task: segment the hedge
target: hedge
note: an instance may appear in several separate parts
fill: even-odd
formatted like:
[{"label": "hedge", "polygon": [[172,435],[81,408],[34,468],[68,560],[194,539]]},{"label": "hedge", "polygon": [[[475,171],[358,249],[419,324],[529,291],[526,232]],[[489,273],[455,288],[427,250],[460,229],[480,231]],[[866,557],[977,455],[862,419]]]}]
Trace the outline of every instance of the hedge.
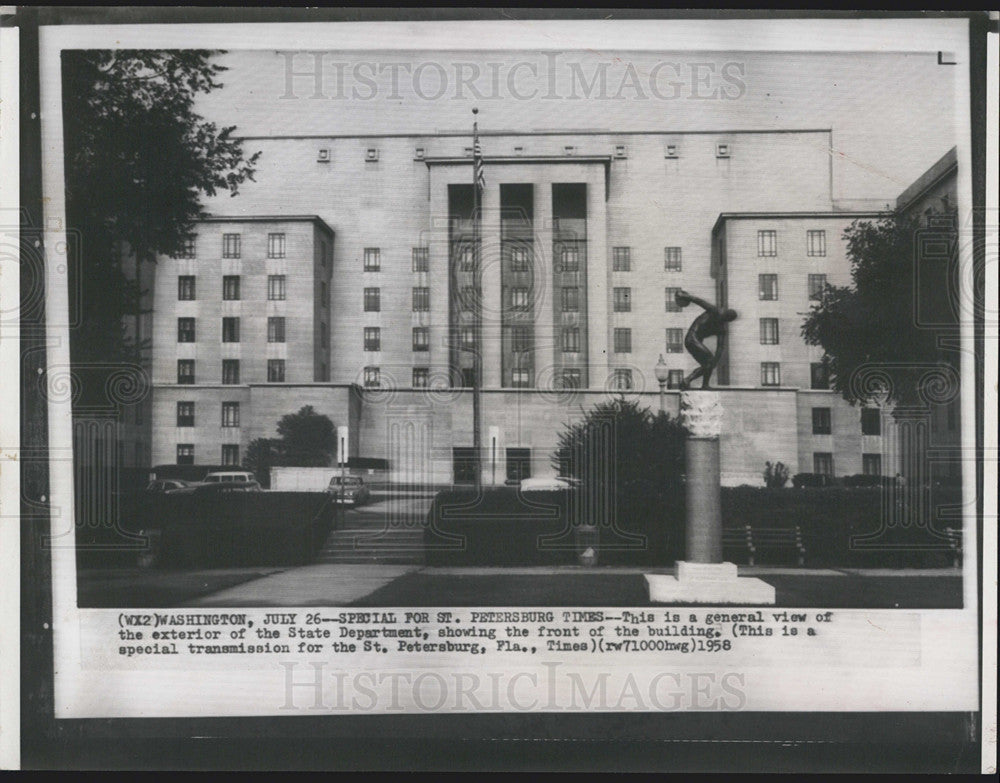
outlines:
[{"label": "hedge", "polygon": [[77,528],[78,560],[84,566],[134,565],[144,553],[158,564],[177,566],[220,566],[302,564],[314,558],[323,545],[332,527],[335,510],[326,493],[292,492],[228,492],[216,494],[135,494],[123,496],[119,505],[119,523]]}]

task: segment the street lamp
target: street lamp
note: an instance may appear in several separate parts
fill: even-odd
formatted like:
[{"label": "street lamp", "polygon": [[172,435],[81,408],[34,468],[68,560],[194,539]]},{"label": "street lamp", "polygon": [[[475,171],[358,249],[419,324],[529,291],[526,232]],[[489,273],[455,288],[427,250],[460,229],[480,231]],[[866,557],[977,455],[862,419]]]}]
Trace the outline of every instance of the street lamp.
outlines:
[{"label": "street lamp", "polygon": [[659,384],[660,392],[660,411],[664,413],[665,407],[665,389],[669,376],[669,369],[665,362],[662,354],[660,354],[659,359],[654,369],[655,376]]}]

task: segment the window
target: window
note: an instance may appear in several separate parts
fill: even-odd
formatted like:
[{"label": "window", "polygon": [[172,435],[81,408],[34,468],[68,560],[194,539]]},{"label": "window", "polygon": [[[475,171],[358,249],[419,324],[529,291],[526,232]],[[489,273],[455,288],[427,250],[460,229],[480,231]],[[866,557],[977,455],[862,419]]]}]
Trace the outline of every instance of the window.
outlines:
[{"label": "window", "polygon": [[231,275],[223,276],[223,300],[240,300],[240,276]]},{"label": "window", "polygon": [[562,312],[575,312],[579,311],[580,296],[578,287],[565,287],[561,289]]},{"label": "window", "polygon": [[[268,233],[268,239],[267,258],[280,259],[286,257],[286,235],[283,233]],[[321,252],[321,258],[323,257]]]},{"label": "window", "polygon": [[321,250],[321,264],[324,268],[327,267],[331,260],[332,256],[331,248],[325,241],[320,244]]},{"label": "window", "polygon": [[613,333],[614,353],[631,353],[631,328],[615,328]]},{"label": "window", "polygon": [[828,435],[832,433],[831,424],[831,409],[827,407],[814,407],[812,410],[812,433],[815,435]]},{"label": "window", "polygon": [[464,243],[458,247],[456,254],[456,265],[463,271],[471,271],[473,268],[474,256],[472,243]]},{"label": "window", "polygon": [[459,293],[459,300],[460,308],[465,311],[474,312],[477,308],[479,298],[477,289],[473,286],[463,286]]},{"label": "window", "polygon": [[366,247],[363,252],[363,265],[364,271],[371,272],[375,272],[380,271],[381,266],[380,257],[380,248],[374,247]]},{"label": "window", "polygon": [[529,328],[525,326],[516,326],[511,328],[511,350],[515,353],[523,353],[530,350],[531,340],[531,332]]},{"label": "window", "polygon": [[881,435],[881,411],[877,408],[862,408],[861,413],[861,426],[863,435],[877,436]]},{"label": "window", "polygon": [[412,250],[412,272],[427,272],[429,269],[429,249],[425,247],[414,247]]},{"label": "window", "polygon": [[329,344],[329,333],[326,322],[320,322],[320,337],[321,347],[327,348]]},{"label": "window", "polygon": [[285,381],[285,359],[269,359],[267,362],[267,381],[271,383],[281,383]]},{"label": "window", "polygon": [[179,259],[191,259],[195,258],[195,236],[182,241],[177,252],[173,257]]},{"label": "window", "polygon": [[613,290],[613,304],[615,312],[626,312],[631,311],[631,289],[628,287],[615,287]]},{"label": "window", "polygon": [[461,381],[463,387],[475,387],[475,369],[471,367],[461,368]]},{"label": "window", "polygon": [[320,306],[325,309],[329,307],[328,294],[328,287],[326,281],[321,281],[320,284],[319,294],[320,300]]},{"label": "window", "polygon": [[428,386],[429,378],[429,368],[425,367],[414,367],[412,371],[412,386],[415,388],[425,388]]},{"label": "window", "polygon": [[682,370],[669,370],[668,373],[667,388],[672,389],[679,389],[684,379],[684,374]]},{"label": "window", "polygon": [[665,290],[665,312],[681,312],[681,307],[676,300],[676,295],[681,289],[677,287],[667,287]]},{"label": "window", "polygon": [[177,318],[178,331],[177,338],[177,342],[185,343],[190,342],[195,342],[195,319],[190,317]]},{"label": "window", "polygon": [[764,345],[774,345],[779,343],[778,322],[778,318],[759,318],[760,338],[760,343]]},{"label": "window", "polygon": [[526,369],[521,368],[512,370],[511,377],[511,386],[515,388],[525,388],[530,386],[530,371]]},{"label": "window", "polygon": [[810,364],[811,389],[829,389],[829,372],[827,366],[822,362],[815,362]]},{"label": "window", "polygon": [[188,359],[182,359],[177,361],[177,383],[181,385],[195,384],[195,361]]},{"label": "window", "polygon": [[223,258],[232,259],[241,258],[241,235],[237,233],[225,233],[223,236]]},{"label": "window", "polygon": [[222,341],[231,343],[240,341],[240,321],[239,317],[224,317],[222,325]]},{"label": "window", "polygon": [[509,480],[522,480],[531,477],[531,450],[528,448],[506,448],[506,478]]},{"label": "window", "polygon": [[780,364],[776,362],[761,362],[761,386],[780,386]]},{"label": "window", "polygon": [[176,464],[181,465],[194,465],[194,448],[193,444],[177,444],[176,451]]},{"label": "window", "polygon": [[528,289],[524,287],[516,287],[511,289],[511,309],[524,311],[529,309]]},{"label": "window", "polygon": [[630,255],[631,247],[613,247],[613,271],[620,272],[627,272],[631,270]]},{"label": "window", "polygon": [[366,366],[363,371],[363,383],[365,387],[376,388],[380,386],[380,368],[376,366]]},{"label": "window", "polygon": [[412,291],[412,308],[414,312],[422,312],[429,311],[430,307],[430,291],[429,287],[414,287]]},{"label": "window", "polygon": [[285,343],[285,317],[269,317],[267,321],[267,341],[270,343]]},{"label": "window", "polygon": [[562,329],[562,348],[563,352],[571,353],[575,353],[579,352],[580,346],[580,329],[577,327],[567,327]]},{"label": "window", "polygon": [[758,242],[758,257],[773,257],[777,255],[776,242],[776,230],[760,230],[757,232]]},{"label": "window", "polygon": [[381,346],[380,327],[365,327],[363,331],[363,343],[365,351],[381,351]]},{"label": "window", "polygon": [[567,368],[562,370],[561,377],[561,385],[563,389],[573,389],[580,388],[581,384],[581,371],[576,368]]},{"label": "window", "polygon": [[717,157],[722,158],[726,158],[730,156],[730,144],[717,144]]},{"label": "window", "polygon": [[374,287],[366,287],[364,290],[364,311],[369,312],[380,312],[380,288]]},{"label": "window", "polygon": [[821,300],[825,288],[827,283],[827,276],[824,274],[808,274],[808,296],[810,300]]},{"label": "window", "polygon": [[240,364],[239,360],[233,359],[222,359],[222,383],[226,385],[240,384]]},{"label": "window", "polygon": [[221,458],[223,466],[240,466],[239,453],[239,446],[234,444],[224,444],[221,448]]},{"label": "window", "polygon": [[223,402],[221,411],[222,415],[221,420],[221,426],[227,428],[240,427],[240,402]]},{"label": "window", "polygon": [[758,276],[759,284],[759,299],[766,301],[778,300],[778,278],[777,274],[769,274],[761,274]]},{"label": "window", "polygon": [[683,330],[680,328],[668,328],[665,330],[666,338],[666,353],[683,353]]},{"label": "window", "polygon": [[195,405],[194,401],[178,401],[176,408],[176,427],[194,427]]},{"label": "window", "polygon": [[681,271],[682,267],[681,252],[681,247],[667,247],[664,249],[665,255],[665,260],[664,262],[666,271]]},{"label": "window", "polygon": [[414,327],[412,330],[412,351],[429,351],[429,327]]},{"label": "window", "polygon": [[807,230],[807,256],[811,257],[826,256],[826,234],[825,230]]},{"label": "window", "polygon": [[193,300],[196,298],[195,291],[195,276],[178,276],[178,300]]},{"label": "window", "polygon": [[633,388],[632,383],[632,373],[631,369],[615,369],[613,372],[613,388],[617,390],[630,390]]},{"label": "window", "polygon": [[529,266],[528,251],[526,247],[514,247],[510,249],[510,265],[512,271],[517,271],[524,272],[528,271]]},{"label": "window", "polygon": [[559,258],[559,269],[556,271],[569,272],[575,272],[579,270],[579,248],[575,245],[562,245],[560,249]]},{"label": "window", "polygon": [[461,345],[465,348],[470,348],[475,346],[475,328],[471,326],[465,326],[460,328],[460,339]]},{"label": "window", "polygon": [[882,476],[881,459],[881,455],[876,453],[866,453],[862,455],[862,466],[864,475],[873,476]]},{"label": "window", "polygon": [[267,279],[267,299],[273,301],[281,301],[286,299],[286,275],[269,275]]},{"label": "window", "polygon": [[820,475],[834,476],[833,463],[833,454],[824,452],[817,452],[813,454],[813,472]]}]

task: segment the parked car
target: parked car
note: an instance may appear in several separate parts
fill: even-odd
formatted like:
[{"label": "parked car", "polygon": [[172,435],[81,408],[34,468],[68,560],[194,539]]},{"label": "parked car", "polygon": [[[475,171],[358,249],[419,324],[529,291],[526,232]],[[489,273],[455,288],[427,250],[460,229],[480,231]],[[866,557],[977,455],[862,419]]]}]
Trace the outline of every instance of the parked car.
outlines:
[{"label": "parked car", "polygon": [[192,487],[193,494],[199,496],[208,495],[217,496],[221,494],[253,492],[262,492],[263,490],[260,484],[254,480],[247,481],[227,481],[207,482],[196,485]]},{"label": "parked car", "polygon": [[191,482],[186,481],[179,479],[158,479],[150,482],[145,488],[144,492],[155,494],[169,493],[187,488],[191,486]]},{"label": "parked car", "polygon": [[556,477],[540,477],[523,479],[520,483],[520,492],[543,491],[553,491],[571,489],[578,485],[573,480],[563,477]]},{"label": "parked car", "polygon": [[335,502],[340,503],[348,503],[354,506],[358,506],[370,500],[370,491],[360,476],[337,476],[331,477],[327,491],[332,494]]},{"label": "parked car", "polygon": [[253,473],[244,471],[218,471],[208,473],[202,483],[242,483],[255,481],[255,477]]}]

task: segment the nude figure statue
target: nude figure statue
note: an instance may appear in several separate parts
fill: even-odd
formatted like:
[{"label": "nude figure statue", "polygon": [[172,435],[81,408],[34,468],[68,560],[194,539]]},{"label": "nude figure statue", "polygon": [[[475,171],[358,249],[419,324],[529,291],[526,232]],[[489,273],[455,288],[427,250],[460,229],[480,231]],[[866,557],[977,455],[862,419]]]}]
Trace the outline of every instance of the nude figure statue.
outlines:
[{"label": "nude figure statue", "polygon": [[[703,389],[708,389],[711,375],[719,360],[724,347],[724,342],[728,323],[739,317],[736,311],[715,306],[680,289],[675,296],[676,303],[682,308],[693,302],[705,310],[692,323],[686,335],[684,343],[686,350],[699,362],[699,367],[690,373],[681,384],[681,389],[689,389],[695,380],[701,376]],[[718,337],[714,354],[704,343],[704,339],[712,336]]]}]

